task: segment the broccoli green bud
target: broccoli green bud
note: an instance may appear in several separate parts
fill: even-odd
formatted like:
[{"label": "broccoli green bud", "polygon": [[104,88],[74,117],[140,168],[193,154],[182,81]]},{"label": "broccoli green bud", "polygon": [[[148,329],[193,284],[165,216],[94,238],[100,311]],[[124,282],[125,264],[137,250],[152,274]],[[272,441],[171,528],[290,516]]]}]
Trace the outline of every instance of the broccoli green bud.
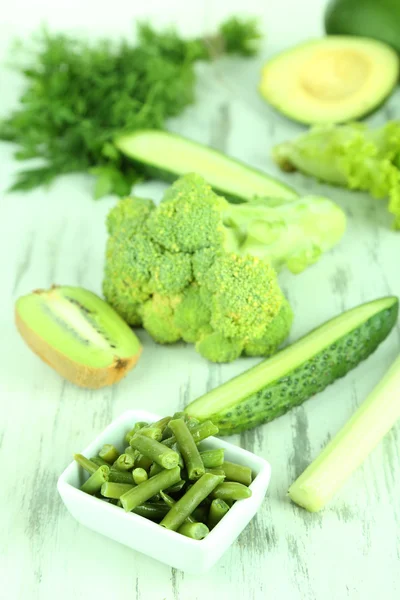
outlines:
[{"label": "broccoli green bud", "polygon": [[110,235],[115,233],[119,236],[126,232],[130,235],[141,231],[151,212],[155,207],[152,200],[140,198],[128,198],[121,199],[118,203],[110,212],[107,219],[107,228]]},{"label": "broccoli green bud", "polygon": [[199,285],[193,285],[188,287],[183,296],[182,301],[176,306],[174,317],[174,323],[181,333],[182,339],[189,343],[194,343],[204,336],[212,332],[212,329],[210,325],[211,315],[210,309],[202,299],[200,293]]},{"label": "broccoli green bud", "polygon": [[181,338],[180,330],[175,326],[173,318],[175,309],[181,300],[180,296],[172,297],[166,297],[154,294],[151,299],[145,302],[140,309],[140,313],[144,327],[157,343],[166,344],[176,342]]},{"label": "broccoli green bud", "polygon": [[196,343],[196,350],[205,358],[213,362],[231,362],[240,356],[243,350],[243,341],[226,338],[220,332],[213,332]]},{"label": "broccoli green bud", "polygon": [[285,297],[280,310],[277,315],[267,327],[262,337],[252,340],[245,345],[244,352],[247,356],[269,356],[273,355],[289,335],[293,320],[293,312],[288,301]]}]

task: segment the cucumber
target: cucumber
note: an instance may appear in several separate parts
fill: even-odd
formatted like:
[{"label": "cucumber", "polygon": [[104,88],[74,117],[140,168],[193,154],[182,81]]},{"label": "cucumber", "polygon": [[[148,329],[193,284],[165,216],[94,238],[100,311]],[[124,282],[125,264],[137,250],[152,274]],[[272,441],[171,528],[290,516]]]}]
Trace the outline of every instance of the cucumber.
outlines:
[{"label": "cucumber", "polygon": [[201,421],[209,419],[218,426],[220,435],[228,435],[241,432],[272,420],[284,414],[292,408],[301,404],[315,394],[323,390],[337,379],[345,375],[371,354],[388,335],[396,323],[398,312],[398,297],[386,297],[360,305],[327,322],[272,357],[199,398],[188,405],[185,412]]},{"label": "cucumber", "polygon": [[299,195],[291,188],[260,171],[256,170],[213,149],[185,138],[165,131],[139,130],[130,134],[120,136],[114,142],[117,148],[128,157],[140,165],[140,170],[145,172],[149,175],[170,182],[187,173],[195,172],[202,176],[215,190],[223,195],[232,202],[244,202],[256,196],[263,196],[285,198],[294,198]]}]

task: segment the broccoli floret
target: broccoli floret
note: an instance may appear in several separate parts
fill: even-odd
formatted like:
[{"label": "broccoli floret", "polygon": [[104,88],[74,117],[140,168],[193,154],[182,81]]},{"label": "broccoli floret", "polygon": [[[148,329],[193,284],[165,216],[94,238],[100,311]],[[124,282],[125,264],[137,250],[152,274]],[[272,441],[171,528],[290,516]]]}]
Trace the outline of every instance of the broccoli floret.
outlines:
[{"label": "broccoli floret", "polygon": [[259,199],[240,205],[232,205],[219,195],[198,175],[190,174],[180,178],[169,189],[160,205],[156,208],[151,201],[134,198],[121,200],[108,217],[109,238],[106,255],[104,293],[109,303],[132,325],[143,325],[153,338],[160,343],[171,343],[181,339],[194,344],[202,355],[215,362],[228,362],[243,353],[251,355],[268,355],[275,351],[288,335],[292,320],[291,310],[278,284],[275,267],[287,266],[297,272],[315,261],[319,252],[335,242],[341,232],[326,234],[329,223],[334,223],[339,209],[328,200],[314,199],[287,202],[273,199]]},{"label": "broccoli floret", "polygon": [[196,343],[196,350],[205,358],[213,362],[230,362],[241,356],[243,349],[243,341],[236,339],[231,339],[227,338],[218,332],[213,332]]},{"label": "broccoli floret", "polygon": [[269,356],[273,355],[285,340],[289,334],[293,320],[293,312],[288,301],[284,297],[279,313],[266,328],[263,334],[260,338],[251,340],[244,347],[244,353],[248,356]]}]

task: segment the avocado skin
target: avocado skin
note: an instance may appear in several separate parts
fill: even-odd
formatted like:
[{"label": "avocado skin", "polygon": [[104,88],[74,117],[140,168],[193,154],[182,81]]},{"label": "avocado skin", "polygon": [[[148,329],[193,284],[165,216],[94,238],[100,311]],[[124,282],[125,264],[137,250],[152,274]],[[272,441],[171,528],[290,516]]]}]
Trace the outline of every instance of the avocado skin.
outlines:
[{"label": "avocado skin", "polygon": [[400,53],[400,0],[331,0],[326,8],[325,17],[325,29],[328,34],[339,34],[361,36],[373,38],[388,44]]}]

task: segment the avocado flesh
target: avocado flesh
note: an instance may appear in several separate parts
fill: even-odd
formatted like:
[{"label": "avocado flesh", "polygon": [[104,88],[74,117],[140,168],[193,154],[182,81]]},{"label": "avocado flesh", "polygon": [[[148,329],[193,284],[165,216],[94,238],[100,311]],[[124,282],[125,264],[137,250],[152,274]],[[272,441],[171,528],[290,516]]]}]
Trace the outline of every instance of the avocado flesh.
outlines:
[{"label": "avocado flesh", "polygon": [[397,83],[399,71],[399,58],[392,48],[375,40],[346,36],[331,36],[318,40],[313,40],[299,45],[272,58],[264,67],[260,84],[260,92],[269,103],[289,118],[302,123],[312,124],[341,123],[364,117],[378,107],[389,95]]},{"label": "avocado flesh", "polygon": [[398,52],[400,52],[400,4],[399,0],[331,0],[326,8],[325,17],[325,29],[328,34],[341,34],[370,37],[390,45]]}]

